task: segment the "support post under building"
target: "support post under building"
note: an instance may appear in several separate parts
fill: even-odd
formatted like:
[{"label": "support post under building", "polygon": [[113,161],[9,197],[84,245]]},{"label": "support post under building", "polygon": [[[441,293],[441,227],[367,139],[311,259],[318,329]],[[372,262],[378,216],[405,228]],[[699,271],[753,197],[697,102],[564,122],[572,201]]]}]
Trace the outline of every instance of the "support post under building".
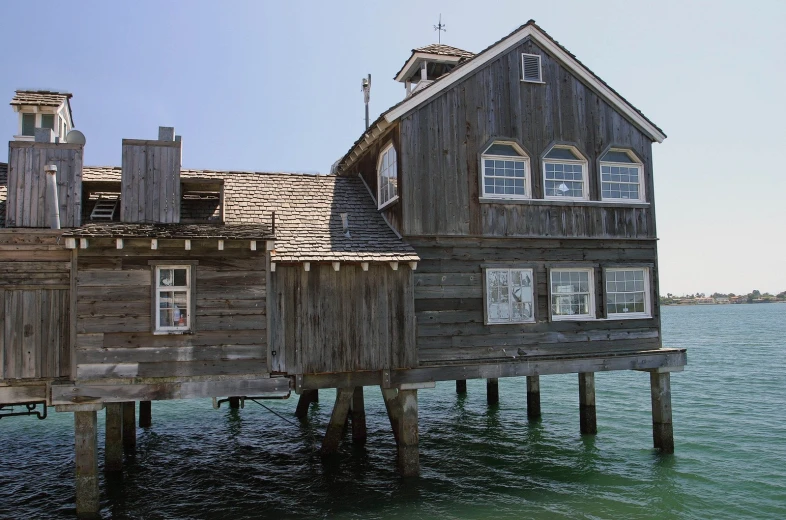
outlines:
[{"label": "support post under building", "polygon": [[669,454],[674,453],[674,446],[670,381],[670,373],[653,370],[650,373],[654,446],[662,452]]},{"label": "support post under building", "polygon": [[588,434],[593,435],[597,434],[596,406],[595,405],[595,384],[594,373],[579,373],[579,393],[580,415],[580,430],[582,434]]},{"label": "support post under building", "polygon": [[100,509],[97,458],[97,412],[93,411],[74,411],[75,431],[75,469],[76,511],[78,515],[97,515]]},{"label": "support post under building", "polygon": [[123,456],[123,403],[107,403],[105,415],[105,452],[104,471],[109,472],[116,472],[122,470]]},{"label": "support post under building", "polygon": [[537,375],[526,377],[527,391],[527,415],[529,419],[537,420],[541,418],[541,410],[540,389],[539,376]]}]

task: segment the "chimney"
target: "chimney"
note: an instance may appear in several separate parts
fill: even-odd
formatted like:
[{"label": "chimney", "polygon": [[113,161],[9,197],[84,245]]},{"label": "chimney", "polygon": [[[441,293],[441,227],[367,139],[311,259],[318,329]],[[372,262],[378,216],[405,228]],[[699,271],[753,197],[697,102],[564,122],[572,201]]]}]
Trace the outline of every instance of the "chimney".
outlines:
[{"label": "chimney", "polygon": [[121,221],[131,223],[180,223],[181,188],[180,181],[182,142],[175,137],[174,127],[159,127],[158,140],[141,140],[123,139],[122,147]]},{"label": "chimney", "polygon": [[58,200],[58,192],[56,175],[57,173],[57,165],[53,164],[48,164],[43,168],[46,173],[47,195],[47,207],[50,217],[50,225],[51,229],[60,229],[60,216]]}]

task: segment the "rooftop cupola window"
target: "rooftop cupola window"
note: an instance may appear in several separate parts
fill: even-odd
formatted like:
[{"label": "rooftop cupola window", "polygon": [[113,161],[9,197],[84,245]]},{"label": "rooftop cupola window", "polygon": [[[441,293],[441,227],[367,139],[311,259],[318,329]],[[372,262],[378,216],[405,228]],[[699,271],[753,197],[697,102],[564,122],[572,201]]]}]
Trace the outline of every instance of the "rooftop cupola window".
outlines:
[{"label": "rooftop cupola window", "polygon": [[71,93],[43,90],[17,90],[10,104],[19,115],[17,135],[13,136],[15,141],[34,141],[36,127],[52,129],[56,142],[65,142],[67,133],[74,128],[70,104]]},{"label": "rooftop cupola window", "polygon": [[474,57],[475,54],[461,49],[441,44],[432,44],[419,48],[413,49],[410,57],[395,77],[395,80],[405,84],[407,97],[455,69],[460,64]]}]

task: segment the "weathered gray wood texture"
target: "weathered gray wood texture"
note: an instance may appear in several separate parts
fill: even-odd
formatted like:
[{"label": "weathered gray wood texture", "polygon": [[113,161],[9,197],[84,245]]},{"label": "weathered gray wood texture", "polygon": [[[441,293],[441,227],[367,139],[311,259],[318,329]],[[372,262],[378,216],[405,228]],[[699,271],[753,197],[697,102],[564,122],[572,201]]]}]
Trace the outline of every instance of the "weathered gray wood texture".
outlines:
[{"label": "weathered gray wood texture", "polygon": [[416,366],[414,304],[412,288],[412,271],[403,263],[395,272],[386,264],[370,264],[368,272],[355,265],[343,265],[337,273],[330,264],[312,264],[309,272],[305,272],[302,265],[284,266],[279,265],[271,277],[270,301],[271,353],[271,371],[285,371],[291,374],[345,372],[409,367]]},{"label": "weathered gray wood texture", "polygon": [[10,141],[9,146],[8,187],[8,195],[5,227],[37,227],[48,228],[50,224],[47,198],[45,165],[54,163],[57,167],[58,202],[60,213],[61,227],[76,227],[81,225],[81,213],[83,145]]},{"label": "weathered gray wood texture", "polygon": [[[479,170],[481,148],[494,137],[516,139],[530,155],[533,199],[543,199],[541,156],[553,141],[572,142],[587,156],[590,200],[600,200],[599,155],[611,144],[632,149],[643,160],[647,202],[653,203],[651,140],[547,53],[528,40],[491,62],[402,119],[400,129],[401,206],[403,235],[460,235],[642,238],[655,236],[654,214],[649,207],[616,206],[542,205],[480,203]],[[544,84],[520,82],[521,53],[536,53],[542,56]]]},{"label": "weathered gray wood texture", "polygon": [[[192,250],[184,251],[182,241],[159,241],[159,249],[151,252],[149,241],[127,240],[121,250],[115,249],[114,242],[94,240],[88,249],[81,250],[78,260],[76,338],[77,380],[136,378],[139,383],[160,378],[183,377],[260,375],[266,373],[267,337],[265,259],[263,251],[252,251],[228,241],[225,251],[217,251],[215,241],[192,241]],[[149,260],[180,261],[199,260],[194,272],[195,283],[193,293],[195,300],[194,332],[190,334],[152,334],[151,299],[152,269]]]},{"label": "weathered gray wood texture", "polygon": [[180,221],[181,187],[180,181],[181,161],[181,141],[144,141],[124,139],[122,147],[121,219],[124,222],[149,223],[176,223]]},{"label": "weathered gray wood texture", "polygon": [[56,232],[0,229],[0,380],[35,379],[49,379],[69,376],[70,367],[70,289],[70,252],[57,245],[60,234]]},{"label": "weathered gray wood texture", "polygon": [[[421,257],[414,279],[418,356],[421,365],[483,362],[520,361],[531,356],[581,354],[594,354],[602,352],[646,350],[661,348],[660,317],[656,299],[657,275],[655,242],[642,240],[616,241],[533,239],[495,239],[447,237],[435,239],[409,239]],[[595,279],[596,315],[602,319],[606,314],[600,272],[601,266],[632,262],[650,265],[652,269],[651,298],[653,302],[653,317],[645,319],[573,321],[548,321],[547,266],[561,263],[569,264],[597,265]],[[525,264],[533,268],[536,280],[536,324],[484,324],[484,311],[482,263],[502,262],[507,265]]]}]

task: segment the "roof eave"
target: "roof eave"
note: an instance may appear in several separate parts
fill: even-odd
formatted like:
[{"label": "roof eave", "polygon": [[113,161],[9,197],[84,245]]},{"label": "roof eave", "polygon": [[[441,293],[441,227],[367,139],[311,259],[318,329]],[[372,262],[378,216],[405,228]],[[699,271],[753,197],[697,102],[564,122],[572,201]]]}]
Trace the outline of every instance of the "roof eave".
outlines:
[{"label": "roof eave", "polygon": [[419,59],[429,59],[435,61],[450,63],[458,63],[462,58],[457,56],[453,56],[431,53],[419,52],[413,52],[412,55],[400,70],[394,78],[396,82],[403,82],[413,74],[415,66]]}]

